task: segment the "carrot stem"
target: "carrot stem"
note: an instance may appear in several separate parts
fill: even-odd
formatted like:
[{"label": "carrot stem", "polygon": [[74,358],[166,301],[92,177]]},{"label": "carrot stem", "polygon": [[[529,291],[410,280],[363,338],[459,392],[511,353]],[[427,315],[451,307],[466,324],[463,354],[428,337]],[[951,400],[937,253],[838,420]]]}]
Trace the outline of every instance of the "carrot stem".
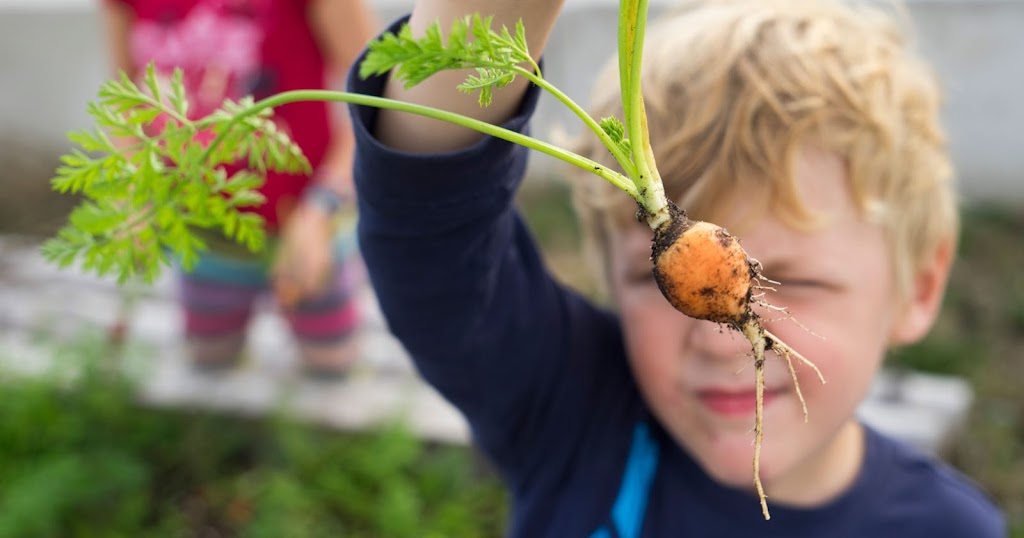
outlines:
[{"label": "carrot stem", "polygon": [[645,218],[651,229],[656,230],[671,220],[667,200],[661,178],[657,169],[649,137],[647,119],[641,85],[641,74],[643,59],[643,48],[648,8],[648,0],[622,0],[620,7],[619,32],[619,51],[620,91],[622,95],[626,129],[630,142],[635,172],[631,177],[638,191],[640,204],[646,213]]},{"label": "carrot stem", "polygon": [[[638,190],[630,178],[597,162],[547,142],[495,125],[462,115],[446,111],[391,99],[354,93],[328,90],[293,90],[280,93],[256,102],[250,107],[232,117],[218,136],[208,145],[198,162],[205,162],[230,131],[230,125],[262,110],[297,101],[336,101],[406,112],[444,121],[475,130],[544,153],[597,175],[625,192],[639,202],[641,198]],[[219,117],[195,122],[200,129],[210,124],[222,121]]]},{"label": "carrot stem", "polygon": [[518,66],[513,69],[542,89],[549,93],[573,112],[599,139],[610,152],[626,175],[631,179],[635,174],[635,168],[630,156],[624,153],[621,149],[589,114],[582,107],[563,92],[542,77],[538,68],[535,63],[536,73]]}]

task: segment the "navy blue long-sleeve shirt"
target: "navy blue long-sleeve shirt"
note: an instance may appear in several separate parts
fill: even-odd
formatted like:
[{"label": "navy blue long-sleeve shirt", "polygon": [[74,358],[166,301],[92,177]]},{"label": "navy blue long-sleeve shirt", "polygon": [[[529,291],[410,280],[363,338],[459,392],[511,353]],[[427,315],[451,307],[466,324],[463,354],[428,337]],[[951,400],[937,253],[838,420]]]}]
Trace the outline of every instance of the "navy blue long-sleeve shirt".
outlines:
[{"label": "navy blue long-sleeve shirt", "polygon": [[[528,149],[489,137],[461,151],[420,156],[392,150],[374,139],[375,108],[352,107],[356,140],[355,177],[359,198],[359,239],[369,274],[389,327],[410,353],[421,375],[466,415],[476,444],[494,461],[508,487],[513,501],[509,533],[513,537],[741,537],[997,538],[1006,535],[1003,519],[990,501],[953,470],[868,429],[864,464],[856,482],[838,498],[814,509],[795,509],[773,502],[771,521],[764,520],[756,496],[715,483],[662,429],[648,411],[628,366],[623,337],[616,317],[556,282],[546,268],[524,223],[512,205],[513,195],[524,175]],[[538,89],[531,87],[516,115],[503,126],[523,132],[537,104]],[[385,79],[350,77],[350,91],[380,96]]]}]

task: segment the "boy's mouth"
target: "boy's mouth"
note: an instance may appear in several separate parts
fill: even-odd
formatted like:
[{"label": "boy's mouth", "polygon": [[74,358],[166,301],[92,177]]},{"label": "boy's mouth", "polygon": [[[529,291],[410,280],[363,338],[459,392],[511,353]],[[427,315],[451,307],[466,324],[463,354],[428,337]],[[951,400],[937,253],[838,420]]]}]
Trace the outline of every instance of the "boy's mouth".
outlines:
[{"label": "boy's mouth", "polygon": [[[754,389],[743,390],[706,389],[697,392],[697,398],[706,408],[717,414],[732,417],[754,415],[756,407],[756,393]],[[786,389],[770,389],[766,388],[763,397],[763,402],[765,406],[769,405],[774,399],[785,393]]]}]

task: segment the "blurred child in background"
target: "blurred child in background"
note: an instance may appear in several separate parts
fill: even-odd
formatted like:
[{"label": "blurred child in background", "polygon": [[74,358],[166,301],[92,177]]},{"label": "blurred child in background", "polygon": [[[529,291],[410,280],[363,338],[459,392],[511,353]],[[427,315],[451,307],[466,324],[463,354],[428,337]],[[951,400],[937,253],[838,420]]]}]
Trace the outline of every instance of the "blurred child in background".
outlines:
[{"label": "blurred child in background", "polygon": [[[355,205],[351,176],[353,140],[346,116],[325,102],[302,102],[277,107],[273,119],[294,139],[314,168],[310,177],[269,172],[260,191],[266,202],[251,209],[265,219],[270,237],[267,255],[255,255],[212,232],[203,236],[210,247],[193,271],[180,274],[180,301],[184,314],[185,335],[195,365],[203,369],[228,369],[239,362],[247,326],[258,298],[272,289],[299,345],[303,367],[310,375],[333,378],[345,375],[360,351],[355,333],[361,317],[354,296],[361,271],[353,232]],[[147,64],[153,63],[160,77],[167,79],[176,67],[183,69],[191,117],[199,118],[217,109],[227,97],[236,100],[250,94],[257,99],[294,89],[329,89],[338,85],[376,26],[371,14],[361,0],[102,0],[112,66],[139,81]]]}]

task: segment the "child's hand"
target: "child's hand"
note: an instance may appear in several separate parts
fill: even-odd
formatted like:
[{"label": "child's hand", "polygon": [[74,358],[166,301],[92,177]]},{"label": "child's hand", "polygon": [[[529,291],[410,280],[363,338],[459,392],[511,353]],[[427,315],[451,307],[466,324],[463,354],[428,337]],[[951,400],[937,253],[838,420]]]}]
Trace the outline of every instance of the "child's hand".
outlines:
[{"label": "child's hand", "polygon": [[[440,21],[445,26],[455,19],[479,13],[493,18],[492,28],[499,29],[504,26],[513,31],[519,19],[529,31],[526,35],[527,47],[536,61],[540,57],[565,0],[528,0],[506,1],[472,0],[417,0],[408,23],[412,34],[417,37],[425,35],[428,27]],[[467,72],[451,70],[438,73],[412,87],[405,87],[403,83],[392,78],[385,88],[383,96],[452,112],[494,124],[501,124],[514,114],[530,82],[519,76],[499,92],[495,92],[490,106],[480,107],[477,96],[455,90],[467,77]],[[384,144],[393,148],[418,153],[430,153],[450,151],[467,147],[483,136],[469,129],[442,121],[384,109],[378,113],[375,136]]]},{"label": "child's hand", "polygon": [[333,267],[332,244],[333,229],[331,216],[320,208],[307,203],[299,204],[285,224],[282,232],[281,243],[271,270],[271,276],[274,292],[280,304],[285,308],[291,308],[304,299],[308,298],[321,290]]}]

